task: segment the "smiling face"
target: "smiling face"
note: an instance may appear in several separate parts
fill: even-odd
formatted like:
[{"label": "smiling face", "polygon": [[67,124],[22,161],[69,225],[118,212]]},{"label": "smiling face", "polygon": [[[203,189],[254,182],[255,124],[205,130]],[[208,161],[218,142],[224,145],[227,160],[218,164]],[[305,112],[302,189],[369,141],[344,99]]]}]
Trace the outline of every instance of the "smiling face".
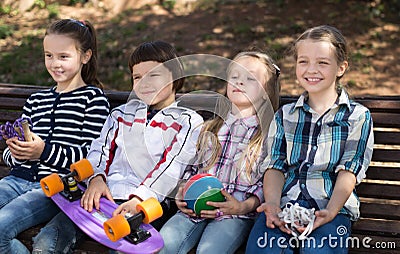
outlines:
[{"label": "smiling face", "polygon": [[268,78],[266,68],[264,64],[254,57],[244,56],[235,60],[230,69],[228,75],[227,95],[231,102],[237,107],[239,111],[250,110],[254,114],[256,109],[257,109],[266,93],[264,87]]},{"label": "smiling face", "polygon": [[79,52],[75,43],[75,40],[65,35],[54,34],[50,34],[45,36],[43,43],[45,59],[45,65],[48,71],[59,87],[65,88],[72,84],[73,85],[84,85],[81,75],[81,71],[82,65],[88,62],[92,53],[90,52],[83,54]]},{"label": "smiling face", "polygon": [[327,41],[307,39],[298,42],[296,46],[297,51],[296,74],[297,79],[302,87],[308,92],[310,96],[320,96],[331,95],[336,97],[337,94],[336,89],[336,78],[343,75],[348,65],[347,60],[342,63],[338,63],[335,53],[335,49],[331,43]]},{"label": "smiling face", "polygon": [[175,100],[175,92],[173,89],[173,79],[171,71],[166,68],[165,66],[158,62],[152,61],[145,61],[137,64],[132,67],[133,89],[139,99],[143,100],[146,104],[150,105],[154,109],[161,109],[172,104]]}]

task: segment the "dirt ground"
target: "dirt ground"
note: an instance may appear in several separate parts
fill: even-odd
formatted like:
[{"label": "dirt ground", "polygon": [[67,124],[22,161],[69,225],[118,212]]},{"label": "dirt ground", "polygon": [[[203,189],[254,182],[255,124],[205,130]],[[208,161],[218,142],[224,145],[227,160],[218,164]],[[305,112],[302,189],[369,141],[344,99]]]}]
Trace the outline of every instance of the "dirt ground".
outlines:
[{"label": "dirt ground", "polygon": [[[347,38],[351,49],[350,68],[342,81],[353,95],[400,95],[400,89],[400,56],[399,37],[400,12],[397,8],[393,10],[377,1],[311,0],[307,1],[285,0],[259,1],[223,1],[199,0],[185,1],[181,4],[177,1],[154,1],[136,0],[134,5],[113,6],[111,1],[78,1],[73,5],[58,5],[56,15],[51,16],[49,9],[36,6],[23,13],[0,13],[0,24],[11,26],[14,30],[12,34],[0,39],[2,66],[7,65],[6,54],[13,56],[12,66],[0,67],[0,82],[42,84],[51,81],[45,71],[41,51],[41,42],[45,27],[53,20],[59,18],[70,18],[90,20],[95,26],[99,37],[100,77],[109,89],[130,90],[130,80],[127,60],[130,52],[143,41],[164,40],[173,44],[178,50],[180,55],[203,53],[217,55],[230,58],[241,50],[255,46],[268,52],[276,59],[282,70],[281,80],[282,94],[298,95],[302,90],[295,83],[293,60],[288,51],[293,40],[304,30],[314,25],[329,24],[338,27]],[[188,78],[184,92],[203,89],[223,91],[224,81],[202,77]],[[13,63],[21,57],[22,64]],[[25,79],[21,76],[30,74]]]}]

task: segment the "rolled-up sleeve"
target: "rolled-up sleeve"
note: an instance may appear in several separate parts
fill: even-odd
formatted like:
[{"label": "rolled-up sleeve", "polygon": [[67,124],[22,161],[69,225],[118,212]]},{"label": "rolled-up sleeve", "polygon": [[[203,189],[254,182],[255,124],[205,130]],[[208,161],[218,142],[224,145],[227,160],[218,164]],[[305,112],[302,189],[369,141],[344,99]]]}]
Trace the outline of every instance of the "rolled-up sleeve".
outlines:
[{"label": "rolled-up sleeve", "polygon": [[356,115],[351,120],[350,124],[351,130],[346,141],[344,153],[340,162],[336,169],[336,172],[343,170],[349,171],[355,174],[357,180],[357,184],[361,182],[365,178],[367,169],[371,160],[372,156],[374,142],[373,131],[373,124],[370,112],[367,110]]}]

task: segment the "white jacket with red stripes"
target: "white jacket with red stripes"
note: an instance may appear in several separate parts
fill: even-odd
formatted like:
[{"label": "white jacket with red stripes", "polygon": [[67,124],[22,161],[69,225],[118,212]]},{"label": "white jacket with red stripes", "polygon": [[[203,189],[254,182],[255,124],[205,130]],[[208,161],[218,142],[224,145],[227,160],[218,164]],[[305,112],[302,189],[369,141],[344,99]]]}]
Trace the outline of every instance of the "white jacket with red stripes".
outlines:
[{"label": "white jacket with red stripes", "polygon": [[176,187],[187,165],[193,163],[196,153],[196,144],[203,122],[202,117],[194,111],[187,108],[178,106],[177,102],[159,111],[146,125],[148,105],[139,100],[133,99],[126,103],[112,110],[103,127],[100,137],[93,141],[87,158],[91,163],[95,172],[94,176],[101,174],[105,177],[108,186],[114,199],[127,199],[134,194],[143,200],[153,197],[157,198],[160,202]]}]

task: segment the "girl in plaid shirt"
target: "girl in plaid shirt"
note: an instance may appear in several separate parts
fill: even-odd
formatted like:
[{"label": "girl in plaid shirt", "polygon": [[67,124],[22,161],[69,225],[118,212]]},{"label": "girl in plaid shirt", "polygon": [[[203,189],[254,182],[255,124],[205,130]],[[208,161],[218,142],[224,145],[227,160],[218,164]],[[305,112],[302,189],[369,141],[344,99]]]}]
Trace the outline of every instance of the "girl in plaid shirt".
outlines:
[{"label": "girl in plaid shirt", "polygon": [[160,232],[164,239],[165,246],[160,253],[187,253],[197,244],[197,253],[233,253],[245,240],[254,222],[256,208],[263,201],[262,184],[263,169],[259,167],[259,163],[265,155],[262,151],[263,138],[268,132],[269,124],[279,103],[279,87],[278,83],[279,69],[268,55],[258,52],[242,52],[236,56],[230,64],[227,71],[228,76],[227,93],[230,109],[222,116],[206,122],[204,126],[198,142],[198,165],[189,169],[188,175],[207,172],[216,176],[225,185],[221,193],[226,197],[226,202],[207,202],[216,210],[203,210],[199,216],[186,207],[187,203],[182,201],[182,188],[179,189],[176,200],[177,205],[180,211],[169,220],[163,227]]},{"label": "girl in plaid shirt", "polygon": [[[371,159],[373,146],[373,135],[371,114],[367,108],[349,99],[345,90],[339,86],[339,81],[348,67],[346,40],[336,28],[325,25],[308,29],[295,41],[296,76],[300,84],[306,91],[295,103],[285,105],[276,113],[267,139],[268,155],[265,161],[264,190],[265,202],[256,210],[261,212],[250,235],[246,253],[292,253],[298,249],[303,253],[347,253],[346,241],[351,232],[351,222],[359,219],[359,202],[354,187],[364,178]],[[306,228],[301,226],[296,229],[289,229],[277,215],[287,203],[295,204],[308,209],[315,209],[315,220],[311,219],[312,230],[305,240],[291,239],[292,230],[297,234],[304,232]],[[295,247],[296,240],[299,245]]]}]

